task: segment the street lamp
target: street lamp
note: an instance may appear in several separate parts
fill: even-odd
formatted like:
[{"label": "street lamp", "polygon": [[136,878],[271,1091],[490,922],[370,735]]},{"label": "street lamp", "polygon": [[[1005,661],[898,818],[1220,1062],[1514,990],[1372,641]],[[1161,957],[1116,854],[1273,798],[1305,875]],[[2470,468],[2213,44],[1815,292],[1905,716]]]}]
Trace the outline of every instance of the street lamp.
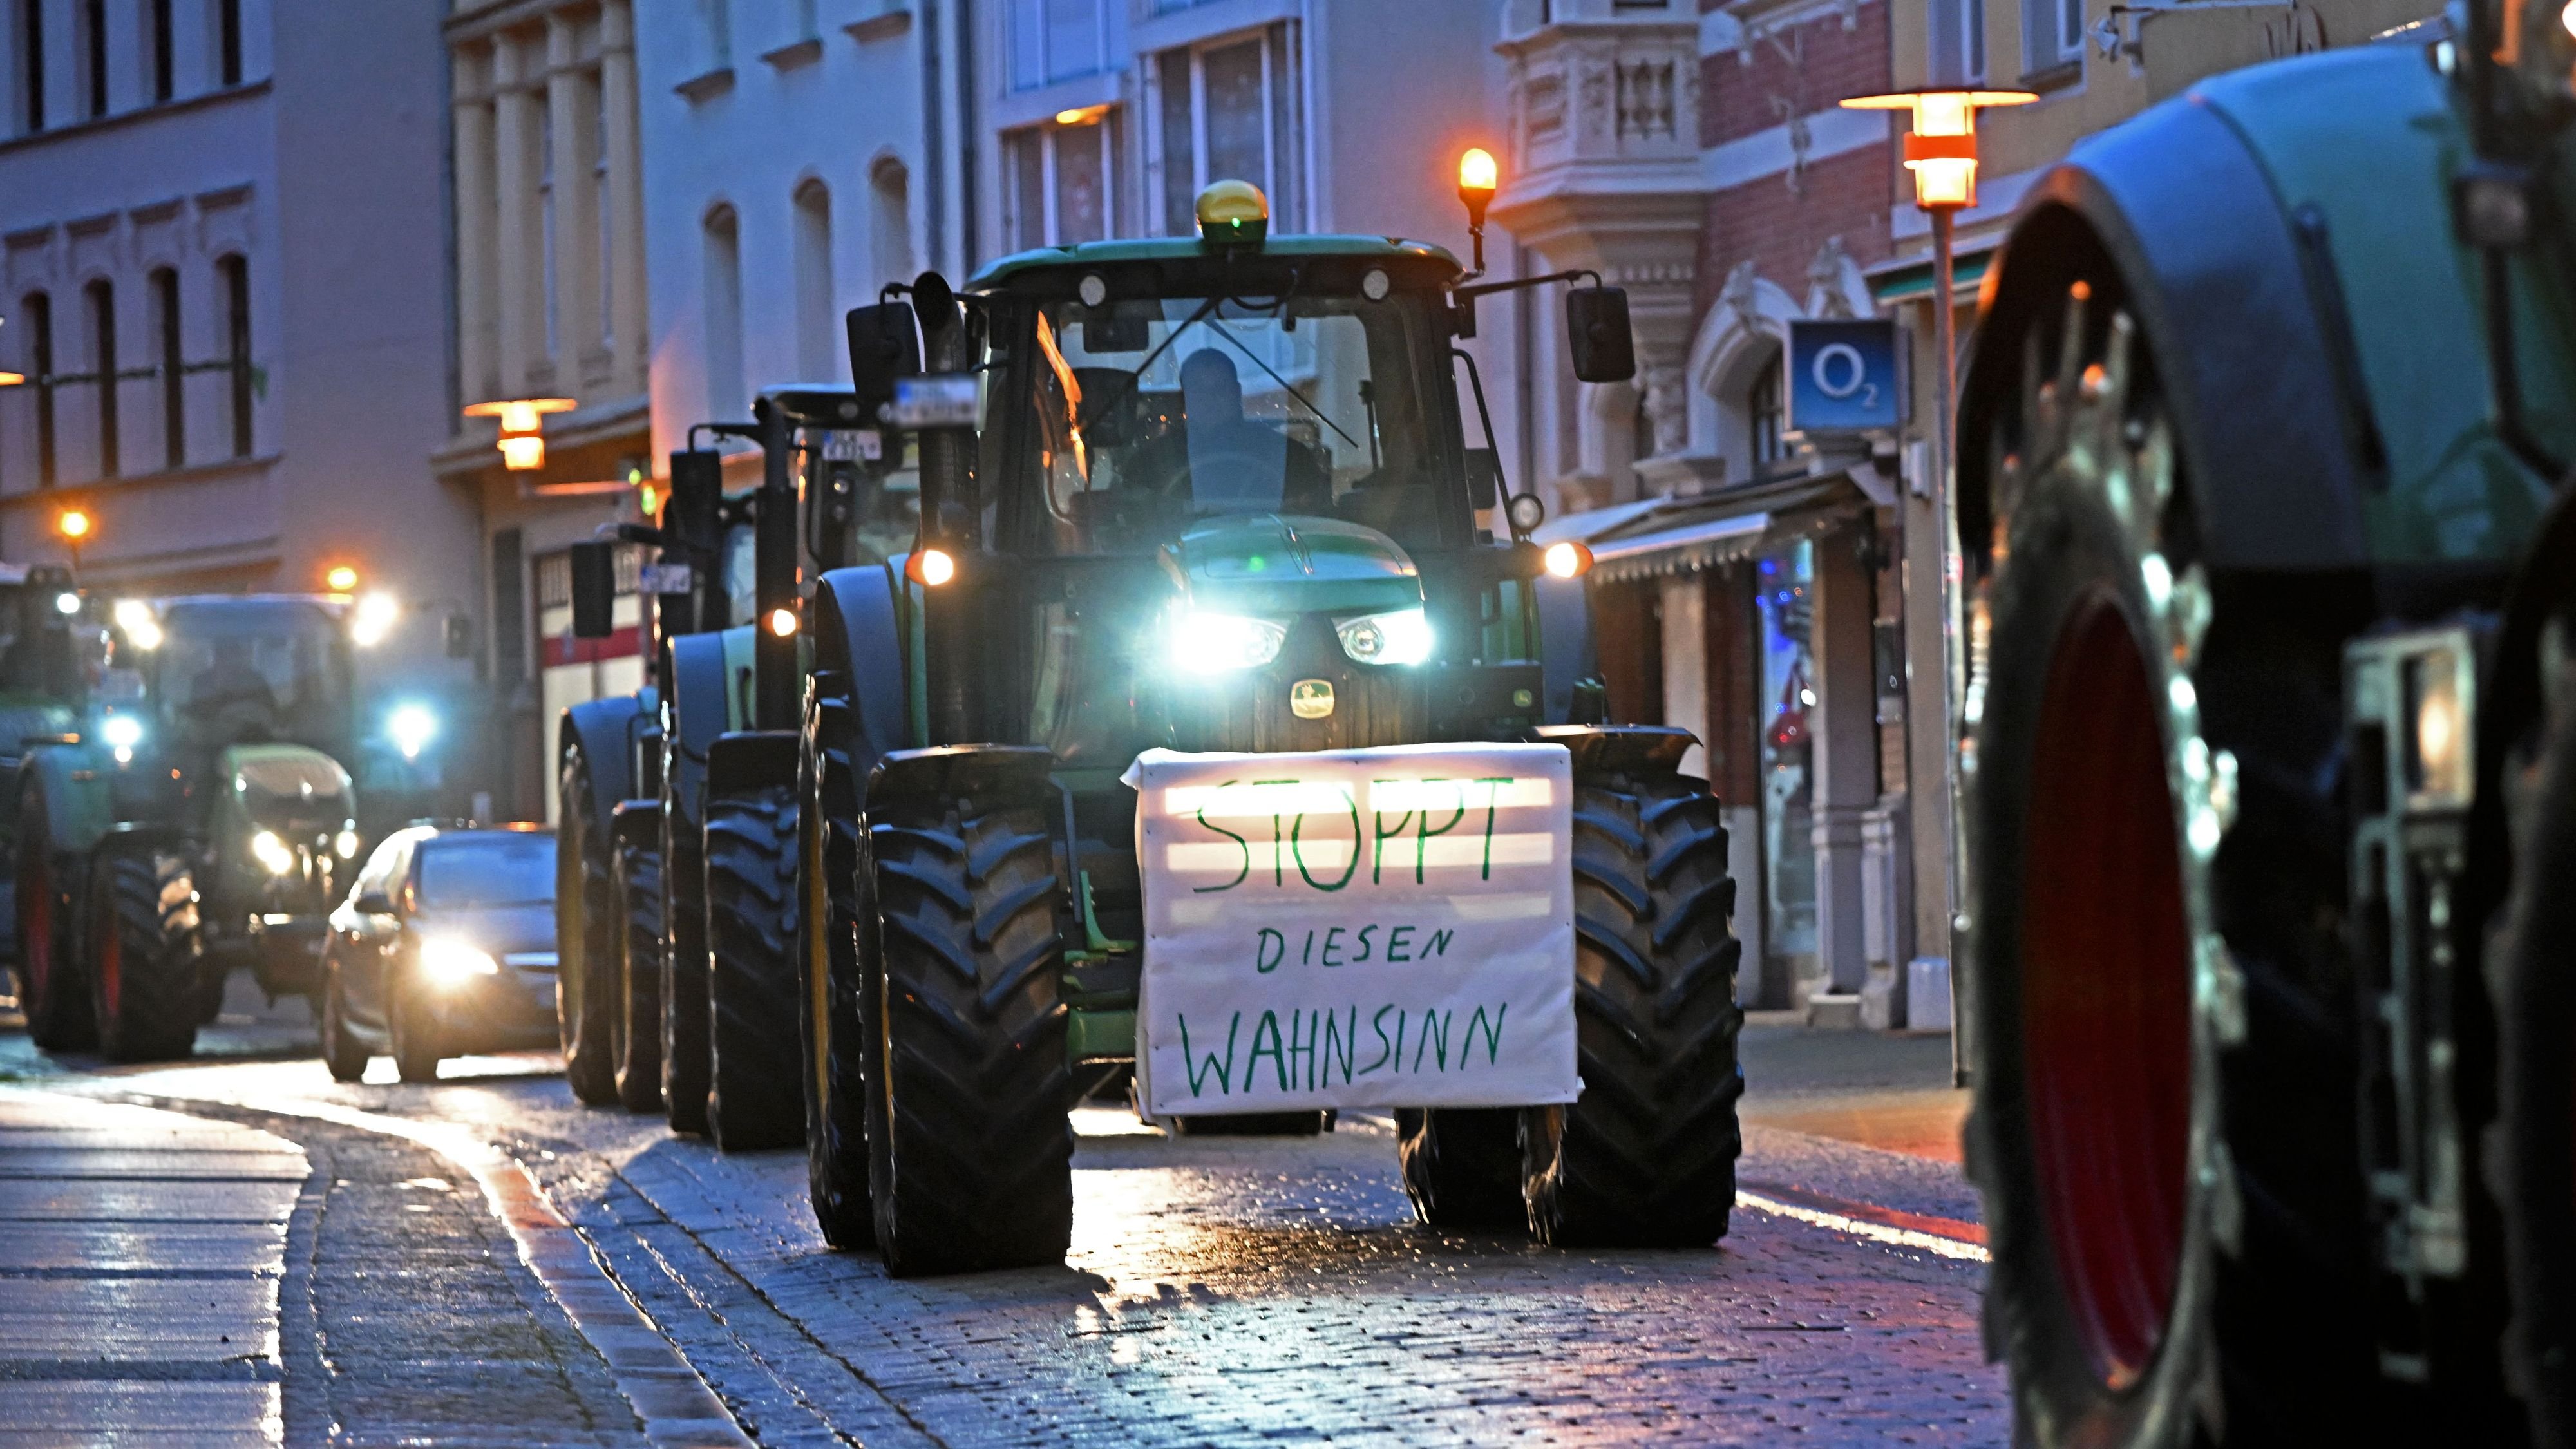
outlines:
[{"label": "street lamp", "polygon": [[1492,154],[1482,148],[1468,148],[1460,158],[1458,194],[1469,214],[1471,235],[1473,242],[1473,273],[1479,276],[1484,272],[1484,230],[1490,205],[1498,189],[1499,167]]},{"label": "street lamp", "polygon": [[462,410],[465,417],[491,417],[499,420],[500,432],[498,447],[508,471],[537,471],[544,466],[545,446],[541,431],[542,415],[572,411],[578,404],[571,398],[540,398],[495,400],[475,403]]},{"label": "street lamp", "polygon": [[[1978,163],[1975,121],[1980,108],[2024,105],[2039,99],[2030,91],[1927,88],[1844,99],[1844,109],[1910,111],[1912,127],[1904,139],[1903,164],[1914,176],[1916,206],[1929,214],[1933,247],[1932,305],[1936,359],[1931,491],[1940,537],[1939,599],[1942,624],[1943,779],[1950,840],[1947,900],[1953,936],[1945,948],[1950,958],[1954,1022],[1959,979],[1958,939],[1964,895],[1962,877],[1967,861],[1960,807],[1959,757],[1964,665],[1959,590],[1963,574],[1955,504],[1951,482],[1956,378],[1954,220],[1957,211],[1975,206]],[[1960,1072],[1959,1040],[1954,1039],[1954,1079]]]},{"label": "street lamp", "polygon": [[77,507],[65,509],[56,516],[56,532],[65,540],[74,572],[79,570],[79,555],[82,544],[94,530],[94,521],[86,511]]}]

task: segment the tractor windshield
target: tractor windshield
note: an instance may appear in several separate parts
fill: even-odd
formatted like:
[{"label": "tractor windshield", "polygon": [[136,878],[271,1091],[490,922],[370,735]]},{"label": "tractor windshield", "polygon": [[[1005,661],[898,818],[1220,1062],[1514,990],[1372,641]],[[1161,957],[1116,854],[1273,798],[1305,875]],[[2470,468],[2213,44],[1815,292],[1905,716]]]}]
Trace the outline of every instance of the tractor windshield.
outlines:
[{"label": "tractor windshield", "polygon": [[1043,488],[1042,547],[1064,554],[1139,552],[1175,540],[1196,520],[1222,515],[1276,513],[1336,517],[1378,529],[1409,543],[1436,544],[1442,538],[1447,400],[1434,395],[1447,376],[1444,340],[1422,297],[1398,294],[1373,301],[1361,296],[1179,297],[1116,301],[1094,308],[1069,300],[1035,308],[1027,367],[1035,414],[1033,444],[1018,451]]},{"label": "tractor windshield", "polygon": [[152,660],[160,706],[173,717],[206,725],[229,720],[228,738],[303,737],[348,705],[347,666],[340,629],[324,609],[297,601],[174,602],[164,614],[165,635]]}]

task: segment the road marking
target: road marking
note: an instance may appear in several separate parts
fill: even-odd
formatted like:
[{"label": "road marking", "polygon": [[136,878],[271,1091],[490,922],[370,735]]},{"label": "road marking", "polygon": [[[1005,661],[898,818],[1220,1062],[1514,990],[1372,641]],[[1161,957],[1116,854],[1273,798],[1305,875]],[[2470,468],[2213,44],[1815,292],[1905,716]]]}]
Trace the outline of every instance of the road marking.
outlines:
[{"label": "road marking", "polygon": [[1992,1261],[1986,1248],[1978,1244],[1894,1223],[1869,1220],[1851,1213],[1875,1211],[1858,1205],[1849,1205],[1852,1212],[1837,1212],[1788,1202],[1739,1189],[1736,1196],[1737,1206],[1889,1245],[1914,1249],[1957,1260],[1984,1263]]},{"label": "road marking", "polygon": [[465,1128],[388,1116],[313,1100],[207,1098],[254,1111],[319,1120],[415,1142],[473,1174],[492,1209],[516,1243],[522,1259],[605,1362],[611,1377],[636,1413],[650,1442],[676,1449],[754,1449],[754,1443],[712,1389],[607,1270],[577,1229],[563,1217],[516,1159]]}]

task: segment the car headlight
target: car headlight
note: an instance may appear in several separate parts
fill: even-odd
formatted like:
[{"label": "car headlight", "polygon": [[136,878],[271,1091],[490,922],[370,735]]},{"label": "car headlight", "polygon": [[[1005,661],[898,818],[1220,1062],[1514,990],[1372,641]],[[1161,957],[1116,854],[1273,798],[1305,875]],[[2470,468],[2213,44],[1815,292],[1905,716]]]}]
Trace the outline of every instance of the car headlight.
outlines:
[{"label": "car headlight", "polygon": [[1434,636],[1421,607],[1337,620],[1336,629],[1345,654],[1357,663],[1386,665],[1419,665],[1430,659]]},{"label": "car headlight", "polygon": [[1288,627],[1283,623],[1251,617],[1184,610],[1175,615],[1170,634],[1170,665],[1176,672],[1189,673],[1236,670],[1264,666],[1275,660],[1283,647]]},{"label": "car headlight", "polygon": [[123,714],[112,714],[103,719],[100,726],[100,737],[108,744],[116,749],[129,751],[140,743],[145,733],[142,720],[138,716]]},{"label": "car headlight", "polygon": [[498,964],[491,955],[462,941],[451,938],[433,938],[423,943],[419,951],[419,962],[422,973],[430,982],[443,987],[453,987],[477,977],[492,976],[498,973]]},{"label": "car headlight", "polygon": [[253,855],[273,874],[282,876],[290,873],[295,869],[297,862],[295,854],[276,833],[262,829],[254,835],[250,843]]}]

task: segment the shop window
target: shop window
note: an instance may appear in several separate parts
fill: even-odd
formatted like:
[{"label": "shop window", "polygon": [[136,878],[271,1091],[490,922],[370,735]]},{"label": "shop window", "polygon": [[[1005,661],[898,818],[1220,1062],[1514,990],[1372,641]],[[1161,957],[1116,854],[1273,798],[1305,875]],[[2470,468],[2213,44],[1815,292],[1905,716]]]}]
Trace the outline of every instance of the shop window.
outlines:
[{"label": "shop window", "polygon": [[1784,979],[1796,980],[1817,953],[1817,894],[1813,830],[1813,729],[1818,701],[1812,645],[1814,543],[1802,540],[1756,560],[1755,581],[1760,663],[1762,841],[1764,853],[1765,952],[1789,966]]},{"label": "shop window", "polygon": [[1013,89],[1032,89],[1060,81],[1098,73],[1106,66],[1108,7],[1103,0],[1009,0],[1005,18]]},{"label": "shop window", "polygon": [[44,0],[19,0],[14,9],[16,18],[15,51],[19,114],[23,133],[31,134],[43,131],[47,124],[46,114]]},{"label": "shop window", "polygon": [[1008,227],[1016,250],[1103,240],[1113,232],[1111,214],[1117,126],[1114,112],[1090,115],[1076,123],[1039,126],[1011,133],[1004,138],[1008,181]]},{"label": "shop window", "polygon": [[108,115],[109,101],[106,0],[80,0],[77,27],[83,55],[83,102],[85,115],[94,119]]},{"label": "shop window", "polygon": [[1195,198],[1207,184],[1224,179],[1245,180],[1261,188],[1271,203],[1273,234],[1297,230],[1302,212],[1302,118],[1297,31],[1284,21],[1251,36],[1236,36],[1158,55],[1153,72],[1157,94],[1157,155],[1161,167],[1164,230],[1170,235],[1189,235],[1195,231]]},{"label": "shop window", "polygon": [[175,89],[172,0],[150,0],[148,15],[150,31],[150,76],[152,101],[164,104],[174,98]]}]

